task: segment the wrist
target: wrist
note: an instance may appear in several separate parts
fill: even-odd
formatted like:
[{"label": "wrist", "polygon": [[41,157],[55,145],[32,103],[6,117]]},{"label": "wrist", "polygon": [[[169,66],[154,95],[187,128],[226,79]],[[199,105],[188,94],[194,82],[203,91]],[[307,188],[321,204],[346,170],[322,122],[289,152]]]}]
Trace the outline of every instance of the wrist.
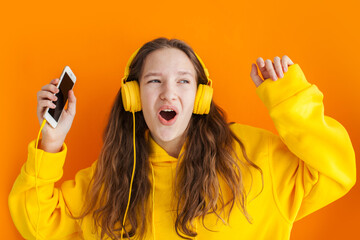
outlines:
[{"label": "wrist", "polygon": [[49,141],[45,139],[40,139],[38,146],[38,148],[44,150],[45,152],[54,153],[60,152],[62,149],[63,144],[64,142],[63,140],[53,141]]}]

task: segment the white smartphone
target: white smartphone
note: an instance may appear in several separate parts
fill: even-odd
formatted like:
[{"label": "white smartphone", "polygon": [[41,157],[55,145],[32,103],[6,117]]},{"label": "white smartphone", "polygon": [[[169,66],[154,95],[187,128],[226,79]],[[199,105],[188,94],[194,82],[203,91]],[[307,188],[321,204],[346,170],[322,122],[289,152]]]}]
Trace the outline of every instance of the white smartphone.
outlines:
[{"label": "white smartphone", "polygon": [[68,93],[73,87],[76,81],[76,77],[72,71],[69,66],[65,66],[65,67],[58,82],[57,87],[60,91],[54,95],[57,97],[57,101],[51,101],[56,105],[56,109],[48,108],[47,108],[45,112],[44,117],[50,125],[55,129],[57,125],[62,113],[68,99]]}]

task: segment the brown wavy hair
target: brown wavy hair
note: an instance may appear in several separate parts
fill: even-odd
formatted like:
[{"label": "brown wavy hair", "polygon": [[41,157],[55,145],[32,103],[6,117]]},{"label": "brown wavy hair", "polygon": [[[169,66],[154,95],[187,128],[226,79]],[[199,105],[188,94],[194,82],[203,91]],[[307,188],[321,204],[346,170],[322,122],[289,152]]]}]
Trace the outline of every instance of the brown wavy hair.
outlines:
[{"label": "brown wavy hair", "polygon": [[[244,145],[229,128],[224,111],[212,101],[209,114],[205,115],[199,115],[193,114],[186,131],[188,144],[183,154],[179,159],[174,184],[176,191],[175,197],[176,205],[176,219],[174,227],[178,235],[183,238],[188,239],[197,235],[192,221],[198,217],[204,219],[208,213],[214,213],[223,221],[222,214],[226,205],[230,205],[227,218],[236,202],[246,217],[250,222],[250,217],[246,210],[247,194],[244,188],[240,165],[257,169],[262,174],[261,169],[247,158]],[[119,239],[121,235],[122,223],[127,204],[133,163],[133,128],[132,113],[124,111],[121,94],[119,90],[112,108],[108,122],[103,135],[103,146],[101,150],[95,171],[88,189],[86,202],[80,219],[92,213],[95,229],[101,228],[101,239],[106,235],[113,239]],[[139,240],[143,238],[148,224],[147,217],[151,211],[148,201],[151,190],[149,154],[149,147],[145,135],[148,129],[142,111],[135,113],[136,129],[136,168],[132,190],[131,200],[124,230],[126,238],[137,236]],[[168,48],[176,48],[181,50],[189,57],[195,68],[197,76],[197,84],[206,84],[207,80],[204,70],[191,47],[183,41],[176,39],[158,38],[147,43],[142,46],[130,65],[130,72],[127,81],[139,81],[146,56],[157,49]],[[232,196],[226,202],[222,195],[219,177],[223,180]],[[235,151],[235,143],[240,145],[245,161],[240,161]]]}]

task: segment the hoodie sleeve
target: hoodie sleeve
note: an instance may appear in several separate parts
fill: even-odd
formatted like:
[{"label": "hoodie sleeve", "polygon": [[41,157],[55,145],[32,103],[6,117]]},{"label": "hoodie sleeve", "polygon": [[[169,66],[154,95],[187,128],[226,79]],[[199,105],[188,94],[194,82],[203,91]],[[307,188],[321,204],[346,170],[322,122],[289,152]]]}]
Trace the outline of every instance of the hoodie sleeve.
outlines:
[{"label": "hoodie sleeve", "polygon": [[282,214],[291,222],[300,219],[343,196],[352,188],[356,180],[355,155],[353,147],[347,132],[343,126],[333,118],[324,115],[323,95],[316,85],[308,83],[298,63],[289,67],[283,78],[276,81],[267,78],[255,91],[267,108],[274,123],[279,135],[269,135],[269,167],[272,183],[274,198]]},{"label": "hoodie sleeve", "polygon": [[[75,180],[65,181],[60,188],[55,188],[54,183],[61,179],[63,172],[63,166],[67,151],[65,142],[60,153],[49,153],[39,149],[37,151],[38,176],[37,182],[38,188],[38,194],[36,193],[35,182],[35,140],[28,145],[28,161],[22,166],[21,171],[14,184],[9,196],[8,201],[10,212],[15,225],[20,233],[26,239],[36,239],[36,227],[38,224],[38,234],[37,239],[81,239],[81,230],[77,221],[70,216],[76,216],[79,212],[84,201],[83,199],[87,189],[93,170],[92,168],[83,169],[76,174]],[[40,207],[40,216],[38,221],[39,211],[38,200]]]}]

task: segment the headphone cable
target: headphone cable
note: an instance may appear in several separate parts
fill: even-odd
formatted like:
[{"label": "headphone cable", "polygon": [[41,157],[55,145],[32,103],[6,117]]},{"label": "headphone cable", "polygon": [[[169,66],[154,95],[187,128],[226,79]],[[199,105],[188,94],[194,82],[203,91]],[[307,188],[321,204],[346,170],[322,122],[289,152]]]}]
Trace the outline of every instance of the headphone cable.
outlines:
[{"label": "headphone cable", "polygon": [[132,173],[130,184],[128,200],[127,205],[124,216],[123,221],[121,235],[121,240],[123,239],[123,236],[125,227],[125,223],[126,217],[129,207],[131,198],[132,186],[135,172],[136,162],[136,150],[135,133],[135,113],[136,112],[132,111],[133,117],[133,137],[134,155],[134,161]]},{"label": "headphone cable", "polygon": [[36,234],[35,238],[36,240],[38,239],[39,229],[38,230],[39,224],[41,211],[41,207],[39,198],[38,187],[38,165],[37,156],[38,144],[41,132],[46,123],[46,119],[44,119],[42,123],[39,131],[38,134],[35,147],[35,184],[36,194],[37,198],[38,212],[38,216],[36,224]]}]

